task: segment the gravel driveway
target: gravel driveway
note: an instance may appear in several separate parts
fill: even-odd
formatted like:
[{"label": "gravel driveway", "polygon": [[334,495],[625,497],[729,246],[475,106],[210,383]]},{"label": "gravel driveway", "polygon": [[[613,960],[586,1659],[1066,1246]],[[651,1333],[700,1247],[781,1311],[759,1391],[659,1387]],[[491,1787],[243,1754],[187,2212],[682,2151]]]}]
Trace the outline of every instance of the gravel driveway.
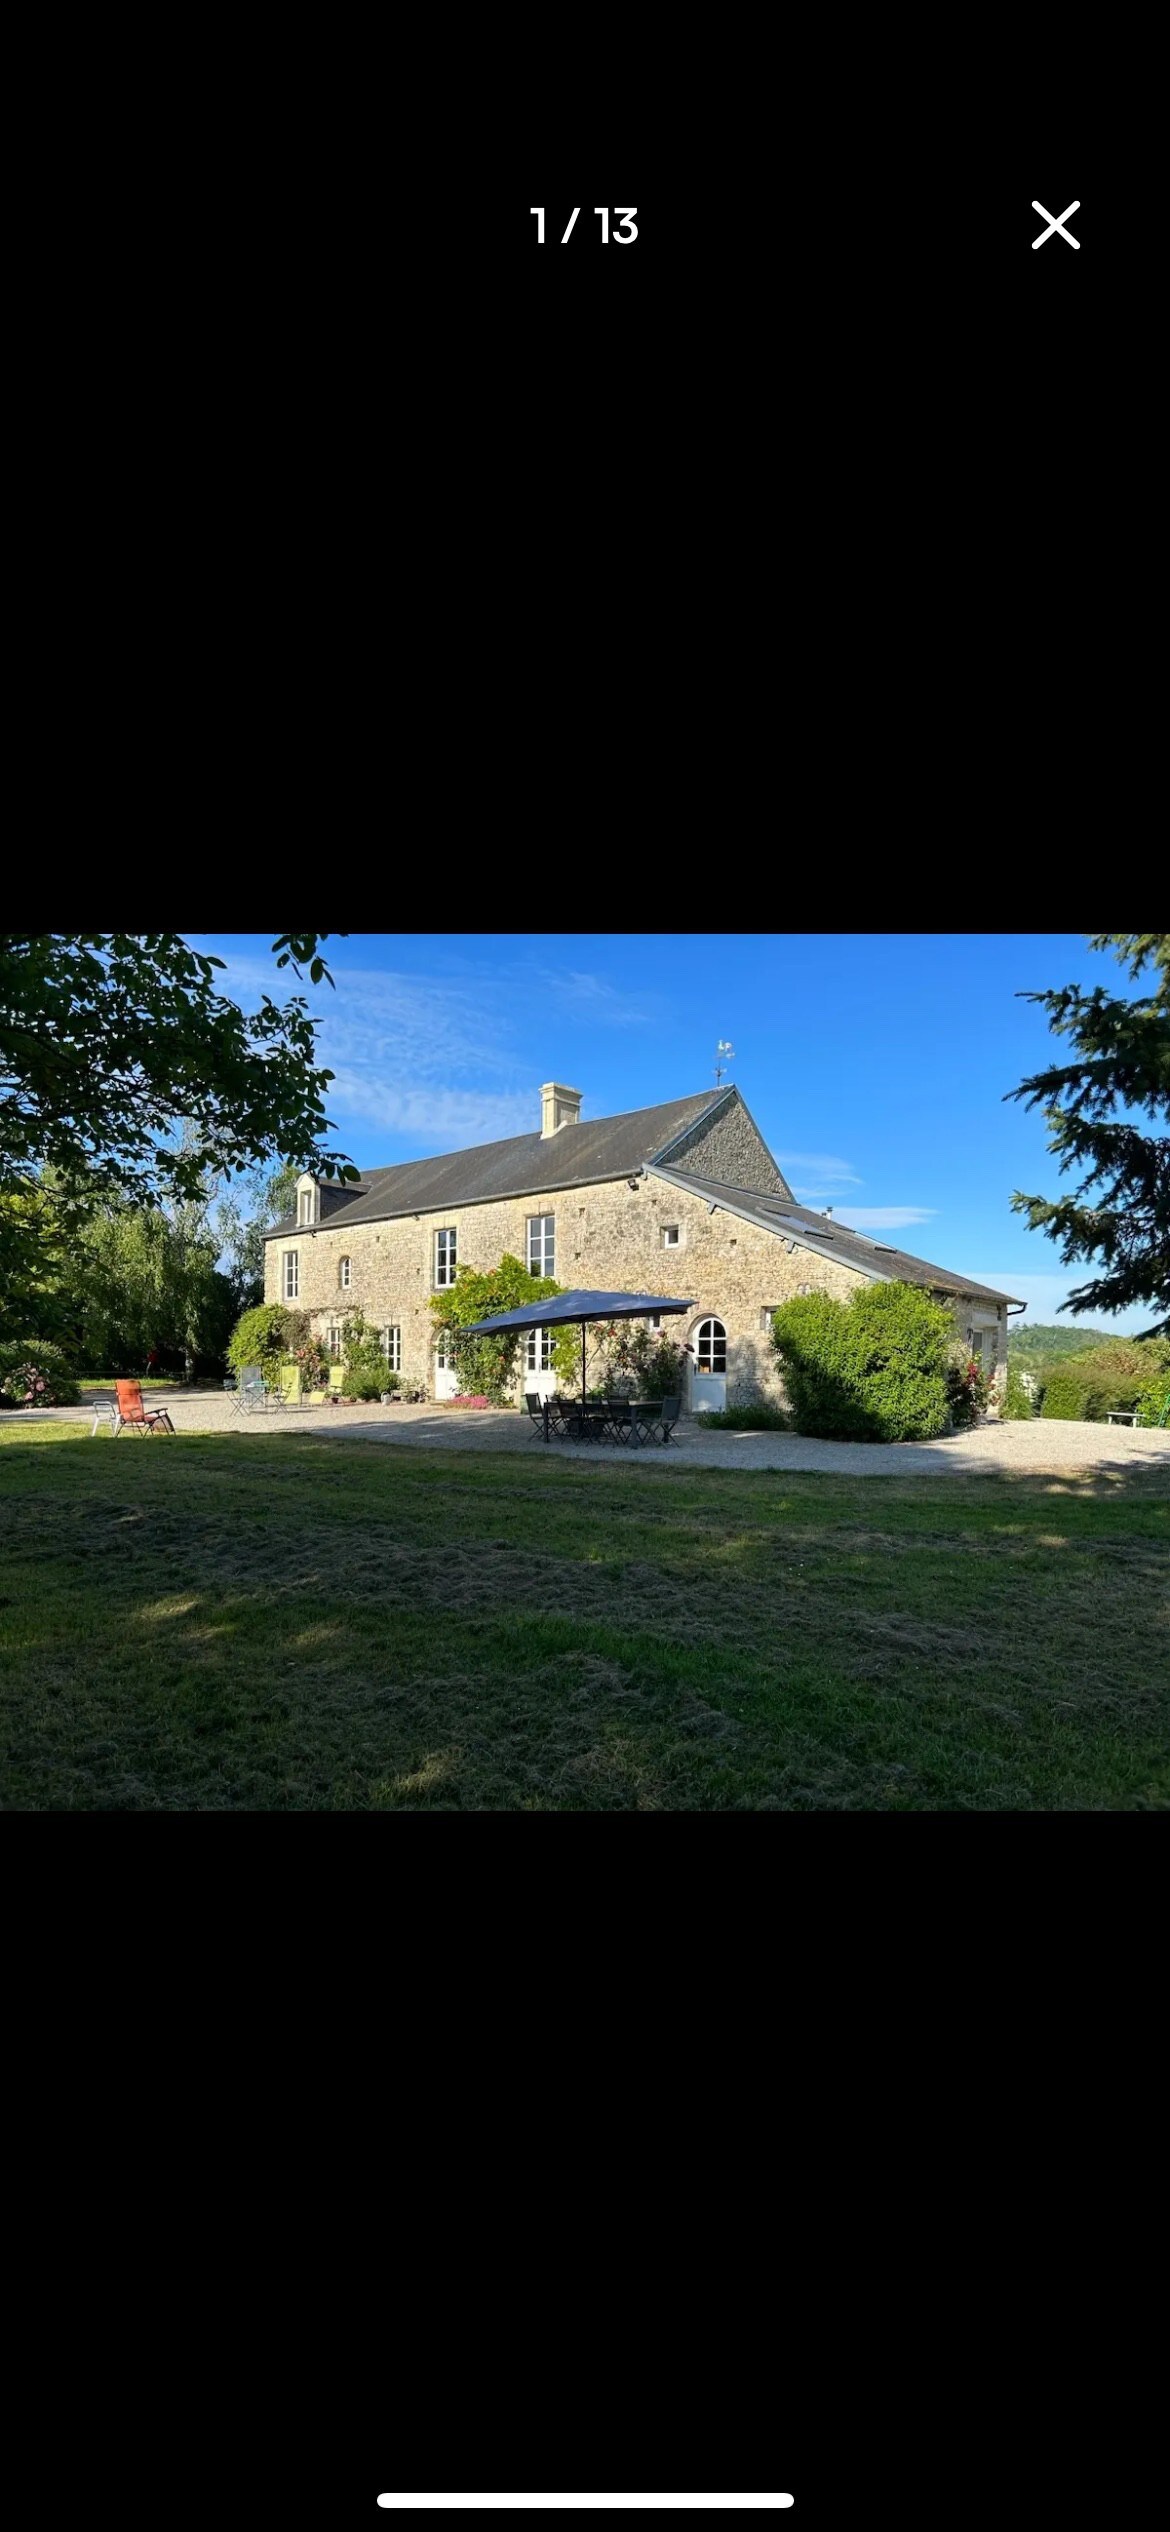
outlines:
[{"label": "gravel driveway", "polygon": [[[619,1449],[612,1445],[551,1445],[546,1456],[552,1465],[591,1457],[649,1469],[690,1466],[816,1471],[876,1476],[1053,1473],[1087,1470],[1129,1473],[1144,1466],[1170,1469],[1170,1431],[1139,1431],[1126,1427],[1038,1419],[1028,1422],[989,1423],[930,1442],[887,1445],[821,1441],[778,1432],[703,1431],[683,1419],[670,1448]],[[342,1406],[233,1417],[229,1401],[214,1392],[171,1393],[167,1402],[178,1433],[230,1432],[241,1439],[292,1432],[365,1439],[389,1445],[537,1453],[544,1450],[524,1413],[415,1406]],[[58,1408],[22,1415],[22,1420],[79,1423],[83,1408]],[[106,1402],[111,1392],[85,1393]],[[10,1432],[18,1417],[4,1418]],[[131,1447],[140,1437],[121,1437]]]}]

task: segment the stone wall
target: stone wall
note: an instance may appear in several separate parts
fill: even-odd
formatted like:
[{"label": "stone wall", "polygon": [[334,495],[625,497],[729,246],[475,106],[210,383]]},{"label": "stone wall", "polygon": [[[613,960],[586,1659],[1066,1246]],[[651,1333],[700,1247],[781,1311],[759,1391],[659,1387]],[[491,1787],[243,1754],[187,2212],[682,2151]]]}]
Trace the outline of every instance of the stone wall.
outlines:
[{"label": "stone wall", "polygon": [[[320,1335],[349,1308],[359,1307],[376,1326],[398,1325],[402,1332],[402,1380],[434,1392],[434,1321],[428,1306],[433,1290],[434,1232],[456,1228],[459,1264],[490,1270],[505,1252],[526,1259],[526,1219],[539,1211],[556,1216],[556,1279],[565,1287],[656,1292],[672,1298],[693,1297],[694,1307],[666,1327],[688,1343],[702,1317],[717,1315],[728,1330],[728,1403],[782,1396],[764,1315],[801,1289],[825,1290],[845,1300],[865,1280],[851,1267],[797,1246],[789,1253],[783,1239],[662,1181],[640,1177],[633,1188],[624,1180],[385,1221],[286,1233],[266,1244],[265,1300],[284,1299],[281,1259],[289,1248],[298,1251],[300,1287],[295,1306],[308,1311]],[[957,1302],[956,1317],[963,1330],[980,1314],[983,1323],[996,1323],[995,1306]],[[682,1245],[666,1249],[661,1234],[665,1225],[678,1225]],[[339,1283],[339,1260],[351,1259],[351,1286]],[[1001,1365],[1006,1362],[1006,1304],[998,1344]]]},{"label": "stone wall", "polygon": [[770,1194],[790,1195],[789,1189],[737,1092],[727,1106],[709,1122],[701,1119],[664,1152],[664,1165],[721,1182]]}]

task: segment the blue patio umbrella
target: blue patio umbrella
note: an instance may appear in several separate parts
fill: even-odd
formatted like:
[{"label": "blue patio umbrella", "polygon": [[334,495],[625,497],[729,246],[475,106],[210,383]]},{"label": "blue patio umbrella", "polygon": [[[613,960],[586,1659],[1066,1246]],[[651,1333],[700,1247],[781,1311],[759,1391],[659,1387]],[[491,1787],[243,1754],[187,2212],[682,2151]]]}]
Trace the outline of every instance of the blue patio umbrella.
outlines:
[{"label": "blue patio umbrella", "polygon": [[582,1362],[582,1409],[586,1403],[586,1328],[589,1323],[662,1314],[680,1314],[694,1307],[693,1300],[667,1298],[656,1295],[578,1289],[540,1302],[535,1302],[462,1328],[461,1335],[489,1335],[580,1323]]}]

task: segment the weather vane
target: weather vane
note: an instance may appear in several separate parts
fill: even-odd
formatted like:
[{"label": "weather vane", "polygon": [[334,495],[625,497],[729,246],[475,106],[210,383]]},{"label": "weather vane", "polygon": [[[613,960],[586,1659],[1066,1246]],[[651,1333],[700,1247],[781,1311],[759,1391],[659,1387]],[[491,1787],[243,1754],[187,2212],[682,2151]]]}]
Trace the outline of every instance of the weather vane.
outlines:
[{"label": "weather vane", "polygon": [[730,1042],[720,1040],[717,1045],[715,1065],[715,1081],[717,1086],[721,1083],[727,1066],[734,1058],[734,1048]]}]

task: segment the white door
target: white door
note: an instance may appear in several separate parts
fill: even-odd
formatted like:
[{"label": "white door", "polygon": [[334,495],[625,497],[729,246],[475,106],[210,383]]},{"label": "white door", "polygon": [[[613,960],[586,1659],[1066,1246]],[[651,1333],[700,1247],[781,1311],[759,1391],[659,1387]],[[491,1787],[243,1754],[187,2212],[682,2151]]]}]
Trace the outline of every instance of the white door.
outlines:
[{"label": "white door", "polygon": [[435,1352],[434,1391],[436,1400],[450,1399],[459,1393],[459,1379],[456,1367],[453,1341],[447,1334],[441,1334],[437,1342]]},{"label": "white door", "polygon": [[726,1328],[720,1319],[712,1317],[700,1322],[693,1335],[690,1374],[690,1412],[722,1411],[726,1404]]},{"label": "white door", "polygon": [[557,1376],[553,1366],[552,1355],[556,1331],[549,1329],[534,1329],[529,1331],[522,1341],[522,1358],[523,1390],[525,1394],[534,1394],[541,1398],[554,1395],[557,1387]]}]

